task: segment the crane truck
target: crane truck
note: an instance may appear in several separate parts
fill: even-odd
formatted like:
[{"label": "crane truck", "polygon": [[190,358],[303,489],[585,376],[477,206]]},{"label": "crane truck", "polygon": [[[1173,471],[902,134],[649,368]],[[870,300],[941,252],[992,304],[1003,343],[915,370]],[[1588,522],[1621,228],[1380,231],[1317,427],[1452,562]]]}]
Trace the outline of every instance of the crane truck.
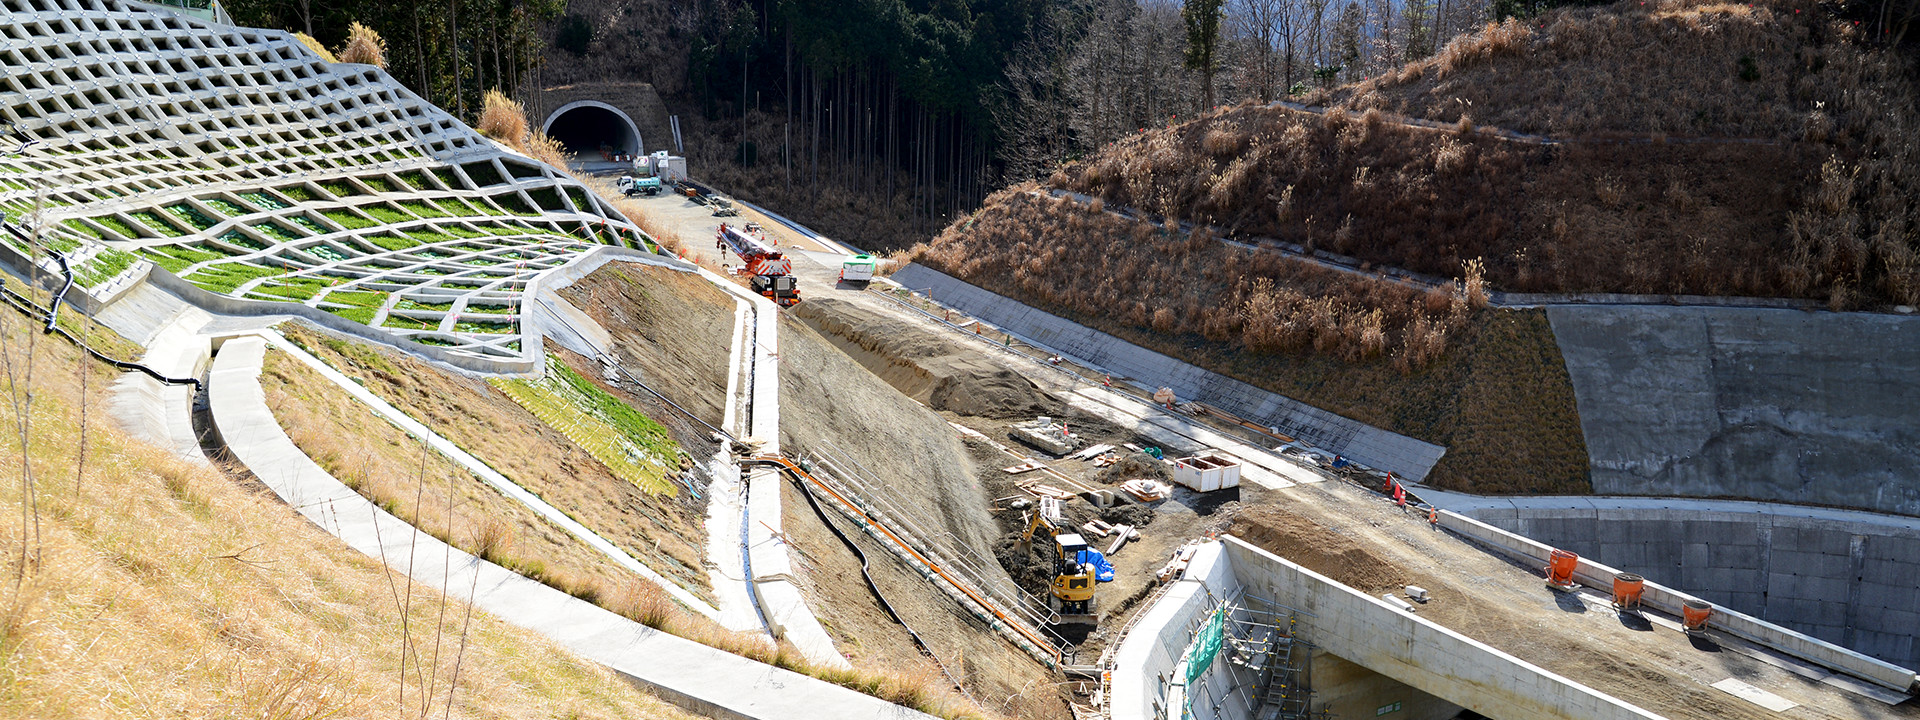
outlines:
[{"label": "crane truck", "polygon": [[1049,589],[1049,607],[1056,615],[1054,624],[1097,624],[1099,618],[1093,607],[1096,583],[1113,581],[1115,576],[1112,564],[1099,552],[1090,548],[1082,536],[1076,533],[1062,533],[1060,527],[1064,522],[1059,499],[1042,497],[1022,537],[1021,546],[1024,552],[1029,552],[1034,535],[1043,530],[1052,540],[1053,577]]},{"label": "crane truck", "polygon": [[735,227],[723,223],[718,227],[716,245],[731,251],[744,262],[743,273],[750,275],[751,289],[785,308],[800,302],[800,294],[797,288],[797,279],[792,275],[791,260],[769,246],[764,240]]}]

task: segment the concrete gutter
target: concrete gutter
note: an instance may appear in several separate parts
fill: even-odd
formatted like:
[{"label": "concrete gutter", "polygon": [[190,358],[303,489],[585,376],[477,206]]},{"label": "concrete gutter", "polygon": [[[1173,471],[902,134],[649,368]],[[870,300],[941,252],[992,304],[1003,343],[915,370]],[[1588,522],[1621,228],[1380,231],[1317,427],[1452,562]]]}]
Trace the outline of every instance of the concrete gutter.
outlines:
[{"label": "concrete gutter", "polygon": [[912,720],[933,717],[816,679],[760,663],[648,628],[453,548],[417,530],[365,500],[316,465],[287,438],[268,408],[258,379],[268,342],[258,336],[226,340],[212,366],[210,392],[214,423],[234,456],[301,514],[351,546],[426,585],[463,600],[510,623],[542,633],[585,658],[602,664],[675,704],[710,717],[743,720],[810,718]]},{"label": "concrete gutter", "polygon": [[[1715,607],[1712,627],[1744,640],[1845,673],[1899,693],[1910,693],[1920,686],[1920,677],[1915,672],[1723,607]],[[1545,567],[1554,548],[1450,510],[1439,511],[1440,525],[1516,560]],[[1674,616],[1681,616],[1684,602],[1698,598],[1649,581],[1644,584],[1642,603]],[[1574,577],[1581,584],[1611,593],[1613,578],[1622,571],[1582,557]]]},{"label": "concrete gutter", "polygon": [[[740,508],[742,577],[766,627],[773,636],[791,641],[813,663],[834,667],[851,667],[807,604],[799,588],[792,580],[793,563],[784,532],[780,473],[775,469],[761,467],[745,471],[744,506]],[[743,383],[746,402],[743,411],[734,411],[734,395],[730,393],[726,427],[744,429],[741,439],[758,444],[758,454],[779,454],[780,425],[778,352],[781,311],[776,304],[703,267],[699,273],[745,306],[737,315],[736,347],[730,361],[736,360],[746,373]]]}]

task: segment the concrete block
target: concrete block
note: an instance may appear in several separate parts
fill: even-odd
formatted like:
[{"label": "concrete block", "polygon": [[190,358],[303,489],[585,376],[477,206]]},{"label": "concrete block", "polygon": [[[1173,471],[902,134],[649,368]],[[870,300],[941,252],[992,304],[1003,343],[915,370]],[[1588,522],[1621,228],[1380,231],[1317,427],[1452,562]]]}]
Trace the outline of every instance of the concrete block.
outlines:
[{"label": "concrete block", "polygon": [[1684,567],[1691,568],[1705,568],[1713,566],[1709,558],[1709,546],[1703,542],[1692,542],[1681,546],[1680,564]]},{"label": "concrete block", "polygon": [[1716,543],[1709,546],[1708,564],[1721,568],[1756,569],[1760,567],[1763,556],[1762,548],[1759,544]]},{"label": "concrete block", "polygon": [[1862,606],[1882,608],[1910,612],[1920,612],[1920,589],[1913,586],[1898,586],[1874,582],[1870,580],[1859,583],[1859,601]]},{"label": "concrete block", "polygon": [[1863,556],[1870,561],[1889,561],[1911,565],[1920,563],[1920,538],[1881,535],[1868,538]]}]

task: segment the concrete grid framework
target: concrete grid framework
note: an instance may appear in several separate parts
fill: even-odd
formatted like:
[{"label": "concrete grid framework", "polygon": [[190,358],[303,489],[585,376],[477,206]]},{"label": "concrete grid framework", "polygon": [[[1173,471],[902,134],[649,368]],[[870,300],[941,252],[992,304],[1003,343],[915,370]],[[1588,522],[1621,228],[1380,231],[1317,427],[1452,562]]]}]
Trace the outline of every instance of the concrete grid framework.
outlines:
[{"label": "concrete grid framework", "polygon": [[[376,67],[326,63],[287,33],[217,25],[149,6],[110,0],[0,0],[0,123],[0,210],[22,235],[37,231],[47,248],[70,258],[83,289],[98,301],[109,301],[152,272],[168,272],[201,289],[247,304],[296,304],[366,325],[398,343],[438,348],[438,355],[537,364],[537,334],[522,327],[521,296],[539,278],[599,243],[646,247],[646,236],[617,212],[559,171],[498,146],[418,97]],[[36,263],[18,237],[4,232],[0,257],[20,267]]]}]

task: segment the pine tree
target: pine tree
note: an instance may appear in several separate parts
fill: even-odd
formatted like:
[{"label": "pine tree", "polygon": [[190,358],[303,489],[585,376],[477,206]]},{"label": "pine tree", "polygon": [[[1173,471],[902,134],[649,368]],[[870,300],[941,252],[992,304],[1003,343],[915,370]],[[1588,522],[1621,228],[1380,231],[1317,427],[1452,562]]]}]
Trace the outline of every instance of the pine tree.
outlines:
[{"label": "pine tree", "polygon": [[1214,105],[1214,74],[1219,65],[1217,54],[1224,0],[1185,0],[1182,12],[1186,25],[1188,42],[1185,57],[1185,67],[1203,72],[1204,108],[1211,109]]}]

